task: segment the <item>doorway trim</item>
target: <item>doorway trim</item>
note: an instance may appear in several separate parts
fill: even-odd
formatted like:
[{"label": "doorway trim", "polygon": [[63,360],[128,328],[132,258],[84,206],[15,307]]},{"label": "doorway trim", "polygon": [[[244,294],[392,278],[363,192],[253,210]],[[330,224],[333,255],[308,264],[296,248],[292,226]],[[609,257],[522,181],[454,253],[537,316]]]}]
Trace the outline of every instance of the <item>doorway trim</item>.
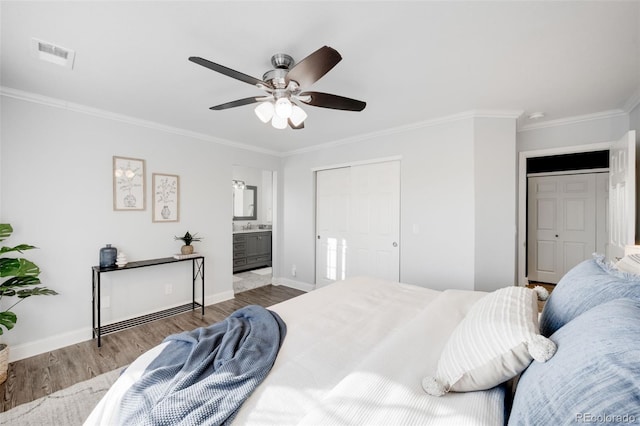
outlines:
[{"label": "doorway trim", "polygon": [[612,147],[613,141],[581,145],[577,145],[519,152],[518,169],[518,207],[517,244],[517,281],[519,286],[525,286],[527,283],[526,271],[527,221],[527,211],[526,207],[527,197],[527,178],[526,167],[528,158],[539,157],[595,151],[608,150]]}]

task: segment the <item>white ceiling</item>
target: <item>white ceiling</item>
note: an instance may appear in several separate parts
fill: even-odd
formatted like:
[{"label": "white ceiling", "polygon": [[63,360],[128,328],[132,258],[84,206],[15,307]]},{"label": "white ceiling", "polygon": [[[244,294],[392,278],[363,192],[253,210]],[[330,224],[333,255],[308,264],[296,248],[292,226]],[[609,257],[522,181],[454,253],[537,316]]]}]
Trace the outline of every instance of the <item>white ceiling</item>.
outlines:
[{"label": "white ceiling", "polygon": [[[630,108],[640,95],[640,1],[549,2],[545,1],[460,2],[382,1],[329,2],[325,1],[250,2],[234,1],[1,2],[1,86],[4,93],[42,96],[240,144],[271,152],[288,153],[318,145],[417,124],[473,110],[545,112],[544,121]],[[188,56],[199,56],[258,78],[270,68],[270,55],[279,52],[290,54],[298,61],[325,44],[339,50],[344,60],[309,89],[365,100],[368,106],[361,112],[347,112],[304,106],[309,116],[303,130],[277,130],[258,121],[250,105],[222,111],[209,111],[210,106],[263,93],[258,89],[187,61]],[[77,51],[73,71],[31,57],[30,42],[33,37]]]}]

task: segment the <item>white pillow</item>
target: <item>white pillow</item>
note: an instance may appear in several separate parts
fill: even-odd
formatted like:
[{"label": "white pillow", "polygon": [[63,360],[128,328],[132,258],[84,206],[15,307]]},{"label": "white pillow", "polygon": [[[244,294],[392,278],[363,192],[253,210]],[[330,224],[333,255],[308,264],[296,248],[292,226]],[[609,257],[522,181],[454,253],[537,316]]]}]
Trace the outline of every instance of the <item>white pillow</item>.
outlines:
[{"label": "white pillow", "polygon": [[640,254],[630,254],[625,256],[621,259],[615,264],[616,268],[621,271],[626,272],[633,274],[640,275]]},{"label": "white pillow", "polygon": [[537,298],[544,300],[549,293],[542,287],[531,288],[511,286],[488,294],[475,303],[461,323],[456,327],[445,346],[441,355],[435,376],[426,376],[422,382],[423,389],[430,395],[441,396],[450,391],[463,392],[489,389],[515,377],[525,369],[533,359],[544,362],[551,358],[556,350],[556,345],[549,339],[539,335]]}]

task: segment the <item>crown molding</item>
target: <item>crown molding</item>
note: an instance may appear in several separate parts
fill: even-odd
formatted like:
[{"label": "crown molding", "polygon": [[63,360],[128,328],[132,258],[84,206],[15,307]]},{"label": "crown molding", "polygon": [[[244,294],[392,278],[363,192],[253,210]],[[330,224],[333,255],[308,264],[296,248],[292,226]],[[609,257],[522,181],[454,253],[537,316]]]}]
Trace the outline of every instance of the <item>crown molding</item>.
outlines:
[{"label": "crown molding", "polygon": [[640,105],[640,87],[629,97],[621,109],[616,109],[589,114],[564,118],[555,120],[551,120],[538,123],[523,125],[518,128],[518,132],[523,132],[540,129],[579,123],[588,121],[614,118],[628,114]]},{"label": "crown molding", "polygon": [[274,156],[281,157],[282,153],[232,141],[180,128],[164,125],[156,122],[140,119],[133,117],[62,100],[16,89],[0,86],[0,96],[3,96],[50,107],[58,108],[93,116],[109,120],[116,121],[136,126],[148,128],[185,137],[191,138],[226,146],[255,152]]},{"label": "crown molding", "polygon": [[590,114],[582,115],[547,121],[522,126],[516,131],[523,132],[546,128],[555,127],[603,119],[609,119],[621,116],[625,116],[629,113],[624,110],[620,109],[616,109]]},{"label": "crown molding", "polygon": [[433,127],[459,121],[477,118],[489,118],[512,119],[517,120],[523,113],[523,111],[505,110],[473,110],[419,122],[355,136],[308,147],[285,152],[281,155],[284,157],[307,153],[354,143],[363,141],[378,137],[382,137],[428,127]]}]

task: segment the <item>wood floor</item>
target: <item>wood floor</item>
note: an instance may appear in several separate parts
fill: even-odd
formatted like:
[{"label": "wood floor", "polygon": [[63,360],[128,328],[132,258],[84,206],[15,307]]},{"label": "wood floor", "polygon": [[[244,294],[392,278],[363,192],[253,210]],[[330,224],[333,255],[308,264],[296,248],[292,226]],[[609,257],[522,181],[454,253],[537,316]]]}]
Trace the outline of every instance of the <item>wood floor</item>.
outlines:
[{"label": "wood floor", "polygon": [[[532,288],[536,286],[540,286],[544,287],[551,295],[551,293],[555,287],[555,284],[544,283],[540,282],[531,281],[527,286],[527,287]],[[542,311],[544,307],[545,301],[538,301],[538,304],[539,312],[543,312]]]},{"label": "wood floor", "polygon": [[160,343],[167,335],[208,325],[222,320],[236,310],[247,305],[254,304],[266,307],[297,296],[304,292],[283,286],[268,285],[236,294],[234,299],[205,307],[204,317],[198,312],[189,312],[156,321],[108,335],[102,336],[102,347],[98,349],[96,341],[91,340],[11,363],[9,368],[7,381],[0,386],[0,393],[2,397],[1,412],[65,388],[74,384],[127,365],[144,352]]}]

